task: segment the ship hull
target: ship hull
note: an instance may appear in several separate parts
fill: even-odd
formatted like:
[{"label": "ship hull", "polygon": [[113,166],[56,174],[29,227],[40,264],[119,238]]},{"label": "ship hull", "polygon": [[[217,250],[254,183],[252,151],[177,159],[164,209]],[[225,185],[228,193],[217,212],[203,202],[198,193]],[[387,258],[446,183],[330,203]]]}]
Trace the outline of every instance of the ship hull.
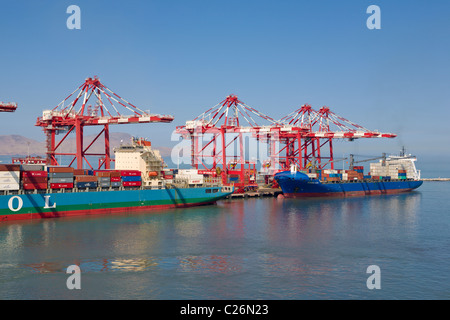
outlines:
[{"label": "ship hull", "polygon": [[16,220],[27,220],[73,216],[111,214],[116,213],[128,213],[175,208],[181,208],[213,204],[232,193],[222,191],[220,187],[184,188],[151,190],[151,189],[124,190],[108,191],[76,192],[8,195],[0,195],[0,222]]},{"label": "ship hull", "polygon": [[285,197],[290,198],[313,197],[341,197],[364,196],[387,194],[392,194],[409,192],[421,186],[423,182],[414,180],[393,180],[381,181],[367,180],[348,182],[344,181],[340,181],[324,183],[316,179],[309,179],[306,175],[299,173],[282,172],[276,175],[275,178],[280,186]]}]

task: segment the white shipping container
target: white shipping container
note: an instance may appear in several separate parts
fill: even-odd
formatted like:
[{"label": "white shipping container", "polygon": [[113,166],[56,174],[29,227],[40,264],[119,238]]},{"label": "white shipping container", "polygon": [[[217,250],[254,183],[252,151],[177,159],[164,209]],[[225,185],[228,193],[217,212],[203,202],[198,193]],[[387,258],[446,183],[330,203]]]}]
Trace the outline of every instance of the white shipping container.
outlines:
[{"label": "white shipping container", "polygon": [[178,172],[178,174],[187,175],[196,175],[198,174],[198,170],[196,169],[179,169]]},{"label": "white shipping container", "polygon": [[0,178],[9,178],[14,177],[19,179],[20,177],[20,171],[0,171]]},{"label": "white shipping container", "polygon": [[20,181],[19,177],[15,177],[12,176],[8,177],[0,177],[0,183],[7,184],[13,183],[16,184],[16,183],[19,184],[20,182]]},{"label": "white shipping container", "polygon": [[20,189],[20,185],[17,183],[0,183],[0,190],[4,191],[5,190],[18,190]]}]

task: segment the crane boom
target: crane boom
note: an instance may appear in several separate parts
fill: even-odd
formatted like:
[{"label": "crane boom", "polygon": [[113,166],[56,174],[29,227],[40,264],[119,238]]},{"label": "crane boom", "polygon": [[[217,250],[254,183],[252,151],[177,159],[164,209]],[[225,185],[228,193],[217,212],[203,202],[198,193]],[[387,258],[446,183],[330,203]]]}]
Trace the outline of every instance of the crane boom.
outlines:
[{"label": "crane boom", "polygon": [[10,103],[12,102],[6,103],[0,102],[0,112],[14,112],[17,108],[17,103]]}]

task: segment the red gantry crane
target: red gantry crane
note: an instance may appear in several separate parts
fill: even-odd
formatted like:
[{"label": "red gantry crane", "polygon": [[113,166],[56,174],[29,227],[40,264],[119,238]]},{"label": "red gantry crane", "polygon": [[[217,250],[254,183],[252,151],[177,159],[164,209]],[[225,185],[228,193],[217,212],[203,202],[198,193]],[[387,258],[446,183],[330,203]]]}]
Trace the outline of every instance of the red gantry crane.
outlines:
[{"label": "red gantry crane", "polygon": [[[225,99],[191,121],[187,121],[185,126],[177,127],[176,132],[184,138],[191,140],[191,165],[201,173],[216,175],[221,175],[223,183],[233,183],[239,193],[246,187],[256,186],[256,182],[251,181],[256,177],[256,165],[250,161],[245,156],[244,134],[248,134],[257,139],[270,137],[272,128],[278,126],[275,120],[240,101],[236,95],[230,95]],[[267,125],[260,125],[263,121]],[[259,125],[254,119],[258,119]]]},{"label": "red gantry crane", "polygon": [[0,101],[0,112],[14,112],[17,108],[17,103],[13,103],[9,102],[10,103],[4,103]]},{"label": "red gantry crane", "polygon": [[382,133],[367,129],[340,116],[331,111],[328,107],[323,107],[318,111],[314,110],[310,105],[305,105],[290,114],[279,120],[283,125],[279,136],[280,144],[285,145],[271,155],[274,163],[278,162],[282,170],[289,170],[291,165],[296,165],[298,169],[304,169],[311,165],[320,170],[329,164],[334,170],[333,139],[347,139],[350,141],[361,138],[394,138],[397,136],[392,133]]},{"label": "red gantry crane", "polygon": [[[76,161],[77,169],[82,169],[84,160],[92,170],[93,168],[85,156],[96,156],[101,157],[102,161],[99,161],[99,168],[110,169],[110,159],[109,125],[122,124],[153,123],[169,123],[173,121],[174,117],[170,115],[151,114],[144,111],[135,106],[118,95],[102,84],[98,78],[88,78],[73,92],[52,110],[47,110],[43,111],[43,115],[37,119],[36,126],[42,127],[46,135],[47,155],[47,164],[52,165],[59,165],[56,155],[74,156],[69,165],[70,167]],[[61,145],[73,131],[76,135],[76,153],[69,153],[59,152]],[[99,126],[103,128],[94,139],[86,147],[84,141],[84,126]],[[103,133],[104,137],[104,153],[89,153],[88,150]],[[56,140],[56,134],[66,133],[58,143]],[[97,99],[93,108],[89,101],[92,98]],[[123,115],[122,111],[128,112],[132,115]],[[68,100],[73,96],[75,97],[73,101],[69,103]]]}]

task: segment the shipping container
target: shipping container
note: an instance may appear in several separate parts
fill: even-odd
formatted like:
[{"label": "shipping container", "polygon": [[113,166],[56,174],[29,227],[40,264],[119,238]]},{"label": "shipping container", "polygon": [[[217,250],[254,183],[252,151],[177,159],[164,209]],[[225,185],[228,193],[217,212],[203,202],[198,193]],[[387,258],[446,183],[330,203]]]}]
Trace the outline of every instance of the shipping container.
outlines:
[{"label": "shipping container", "polygon": [[131,182],[142,181],[142,180],[141,176],[123,176],[122,179],[122,181],[127,182]]},{"label": "shipping container", "polygon": [[82,175],[80,176],[75,176],[76,183],[77,182],[96,182],[98,181],[98,177],[97,176],[87,175]]},{"label": "shipping container", "polygon": [[38,190],[47,189],[48,185],[47,183],[23,183],[23,189],[26,190]]},{"label": "shipping container", "polygon": [[20,183],[20,179],[18,177],[14,177],[10,176],[11,177],[0,177],[0,183]]},{"label": "shipping container", "polygon": [[9,190],[19,190],[20,188],[20,184],[18,183],[0,183],[0,190],[4,191]]},{"label": "shipping container", "polygon": [[0,171],[0,178],[15,178],[19,179],[20,177],[20,171]]},{"label": "shipping container", "polygon": [[44,165],[30,164],[22,164],[21,167],[21,171],[47,171],[45,170],[44,169]]},{"label": "shipping container", "polygon": [[125,187],[140,187],[141,185],[141,181],[123,181],[122,184]]},{"label": "shipping container", "polygon": [[122,177],[125,176],[141,176],[141,172],[138,170],[120,170],[120,173]]},{"label": "shipping container", "polygon": [[89,182],[78,182],[76,183],[76,187],[80,189],[89,188],[97,188],[97,182],[91,181]]},{"label": "shipping container", "polygon": [[72,178],[74,177],[73,173],[67,172],[49,172],[48,177],[51,178]]},{"label": "shipping container", "polygon": [[20,171],[21,166],[20,165],[12,164],[0,164],[0,171]]},{"label": "shipping container", "polygon": [[73,188],[74,184],[72,183],[50,183],[50,188],[52,189],[69,188]]},{"label": "shipping container", "polygon": [[74,175],[90,175],[92,176],[94,171],[93,170],[85,169],[74,169]]},{"label": "shipping container", "polygon": [[111,172],[109,171],[94,171],[94,175],[98,176],[99,177],[109,177],[111,176]]},{"label": "shipping container", "polygon": [[49,183],[57,184],[62,183],[62,184],[67,183],[73,183],[73,178],[50,178],[49,181]]},{"label": "shipping container", "polygon": [[32,183],[38,184],[43,183],[47,183],[48,179],[47,177],[25,177],[23,178],[22,179],[22,183],[29,183],[34,184]]},{"label": "shipping container", "polygon": [[73,175],[74,169],[75,168],[70,167],[47,167],[49,173],[72,173]]},{"label": "shipping container", "polygon": [[110,174],[111,177],[120,177],[121,175],[120,171],[111,171]]},{"label": "shipping container", "polygon": [[46,177],[48,176],[48,172],[46,171],[22,171],[21,174],[22,177]]}]

